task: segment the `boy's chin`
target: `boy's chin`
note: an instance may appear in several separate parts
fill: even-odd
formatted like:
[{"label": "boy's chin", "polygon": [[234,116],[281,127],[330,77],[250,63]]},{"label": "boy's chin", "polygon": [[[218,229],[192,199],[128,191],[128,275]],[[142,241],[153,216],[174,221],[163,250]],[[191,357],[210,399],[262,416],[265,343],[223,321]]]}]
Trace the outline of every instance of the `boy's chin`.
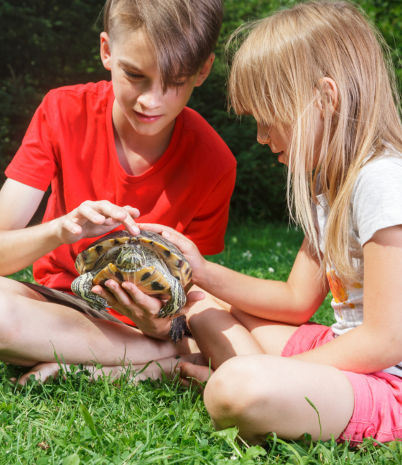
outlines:
[{"label": "boy's chin", "polygon": [[156,122],[148,124],[144,123],[132,122],[132,127],[137,134],[144,136],[157,136],[157,135],[170,132],[174,126],[176,117],[173,120],[167,121],[160,120]]}]

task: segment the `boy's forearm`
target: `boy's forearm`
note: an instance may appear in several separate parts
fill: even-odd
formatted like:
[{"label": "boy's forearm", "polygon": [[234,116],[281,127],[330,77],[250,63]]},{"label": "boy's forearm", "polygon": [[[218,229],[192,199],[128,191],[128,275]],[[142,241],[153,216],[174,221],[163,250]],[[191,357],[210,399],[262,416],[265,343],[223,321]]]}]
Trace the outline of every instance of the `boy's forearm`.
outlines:
[{"label": "boy's forearm", "polygon": [[35,261],[47,253],[63,244],[55,232],[55,224],[52,220],[51,222],[42,224],[28,228],[18,230],[0,231],[0,276],[6,276],[16,272],[30,265]]},{"label": "boy's forearm", "polygon": [[197,285],[214,296],[252,315],[269,320],[278,321],[290,324],[299,325],[309,320],[318,307],[315,303],[309,306],[292,288],[287,282],[260,279],[244,275],[214,263],[206,262],[204,271],[201,278],[196,281]]}]

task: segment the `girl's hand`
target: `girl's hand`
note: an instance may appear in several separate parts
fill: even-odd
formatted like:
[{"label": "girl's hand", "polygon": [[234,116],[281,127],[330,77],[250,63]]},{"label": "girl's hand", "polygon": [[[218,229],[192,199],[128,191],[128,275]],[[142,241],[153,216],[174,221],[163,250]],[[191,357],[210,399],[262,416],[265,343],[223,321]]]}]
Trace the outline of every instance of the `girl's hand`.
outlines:
[{"label": "girl's hand", "polygon": [[55,234],[63,244],[72,244],[84,238],[101,236],[111,231],[121,224],[123,224],[129,232],[135,235],[139,233],[139,229],[134,220],[140,215],[139,210],[130,206],[120,207],[113,204],[105,200],[93,202],[89,201],[83,202],[79,207],[66,215],[51,222],[55,229]]},{"label": "girl's hand", "polygon": [[192,268],[193,276],[191,282],[195,284],[199,283],[205,273],[205,269],[207,262],[201,254],[194,243],[183,235],[169,227],[157,224],[146,224],[142,223],[138,225],[141,230],[146,230],[158,233],[178,247],[190,264]]},{"label": "girl's hand", "polygon": [[[155,338],[165,340],[169,340],[169,332],[172,319],[168,317],[164,318],[158,318],[157,314],[164,304],[161,300],[147,295],[140,290],[131,282],[124,282],[121,286],[116,282],[112,280],[108,280],[105,284],[108,290],[98,285],[93,287],[92,291],[106,300],[108,306],[132,320],[145,335]],[[204,299],[204,293],[197,291],[187,294],[187,304],[181,309],[180,313],[175,314],[172,318],[182,315],[187,313],[196,302]]]}]

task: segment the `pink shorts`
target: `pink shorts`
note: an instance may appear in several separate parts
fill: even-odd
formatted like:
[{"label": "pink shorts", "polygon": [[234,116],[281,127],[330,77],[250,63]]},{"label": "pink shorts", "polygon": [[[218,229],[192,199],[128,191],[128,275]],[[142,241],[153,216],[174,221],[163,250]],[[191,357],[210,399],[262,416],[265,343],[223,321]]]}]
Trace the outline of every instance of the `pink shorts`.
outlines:
[{"label": "pink shorts", "polygon": [[[372,437],[380,442],[387,442],[402,439],[402,378],[383,372],[377,372],[369,374],[359,374],[343,371],[353,385],[355,402],[353,415],[349,423],[338,439],[342,442],[348,440],[352,446],[362,442],[364,438]],[[301,326],[292,336],[285,346],[281,355],[287,357],[308,351],[320,346],[332,340],[335,336],[331,328],[311,322]]]}]

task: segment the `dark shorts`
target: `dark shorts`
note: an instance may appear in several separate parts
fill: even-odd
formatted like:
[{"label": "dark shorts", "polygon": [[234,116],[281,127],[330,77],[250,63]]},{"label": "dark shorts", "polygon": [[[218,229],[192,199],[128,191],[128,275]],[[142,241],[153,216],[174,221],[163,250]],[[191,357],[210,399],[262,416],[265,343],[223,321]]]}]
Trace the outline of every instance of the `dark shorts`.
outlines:
[{"label": "dark shorts", "polygon": [[106,311],[101,313],[97,310],[93,309],[83,300],[77,296],[69,294],[65,292],[53,289],[41,285],[18,281],[22,284],[42,295],[49,302],[69,307],[94,318],[103,319],[123,324],[123,322],[113,316]]}]

